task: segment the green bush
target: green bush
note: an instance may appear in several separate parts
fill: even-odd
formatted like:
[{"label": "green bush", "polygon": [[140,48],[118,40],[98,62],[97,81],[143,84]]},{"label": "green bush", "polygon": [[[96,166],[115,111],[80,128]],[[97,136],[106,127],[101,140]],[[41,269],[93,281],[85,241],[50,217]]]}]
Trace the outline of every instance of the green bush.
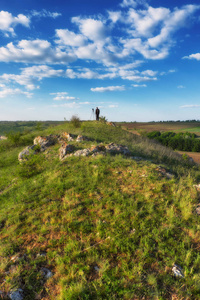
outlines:
[{"label": "green bush", "polygon": [[7,137],[8,139],[13,145],[18,146],[20,144],[22,133],[20,132],[11,132],[7,134]]},{"label": "green bush", "polygon": [[29,178],[38,174],[42,172],[43,170],[43,165],[42,167],[45,158],[44,157],[43,155],[39,154],[32,154],[29,156],[27,156],[27,160],[24,161],[20,163],[17,174],[22,178]]},{"label": "green bush", "polygon": [[196,134],[187,132],[183,133],[179,133],[177,134],[173,132],[166,132],[162,133],[158,131],[149,132],[146,136],[151,139],[154,139],[158,141],[163,145],[171,148],[174,150],[187,151],[192,152],[190,151],[196,152],[200,152],[200,140],[196,139]]},{"label": "green bush", "polygon": [[81,127],[81,123],[80,119],[77,115],[73,115],[70,120],[70,123],[74,126],[72,127],[79,128]]}]

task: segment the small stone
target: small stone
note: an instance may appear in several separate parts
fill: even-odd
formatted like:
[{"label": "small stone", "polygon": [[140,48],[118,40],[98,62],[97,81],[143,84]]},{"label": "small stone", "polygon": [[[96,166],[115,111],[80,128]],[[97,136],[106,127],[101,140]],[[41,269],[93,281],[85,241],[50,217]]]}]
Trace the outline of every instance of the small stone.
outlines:
[{"label": "small stone", "polygon": [[23,298],[23,290],[22,289],[18,289],[18,290],[10,292],[9,294],[9,298],[12,300],[23,300],[24,296]]},{"label": "small stone", "polygon": [[97,272],[101,271],[99,270],[101,269],[97,266],[94,266],[94,270]]},{"label": "small stone", "polygon": [[53,274],[50,270],[46,268],[42,268],[41,271],[41,272],[45,279],[48,279],[53,276]]},{"label": "small stone", "polygon": [[175,264],[174,265],[172,269],[172,271],[175,277],[182,277],[183,279],[184,276],[182,272],[182,268],[179,266]]}]

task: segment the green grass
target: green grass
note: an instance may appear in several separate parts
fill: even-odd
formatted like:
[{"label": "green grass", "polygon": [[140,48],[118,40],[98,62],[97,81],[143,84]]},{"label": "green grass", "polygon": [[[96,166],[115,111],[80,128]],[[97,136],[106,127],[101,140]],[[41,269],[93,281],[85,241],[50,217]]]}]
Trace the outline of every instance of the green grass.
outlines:
[{"label": "green grass", "polygon": [[[139,156],[143,159],[139,161],[121,156],[71,157],[61,162],[58,157],[59,144],[51,147],[45,152],[32,157],[25,165],[17,162],[18,153],[23,149],[26,143],[16,146],[12,145],[11,141],[3,141],[0,159],[0,258],[0,290],[6,293],[15,288],[23,288],[25,300],[42,299],[65,300],[74,299],[200,299],[199,269],[200,265],[199,240],[199,217],[194,211],[199,200],[197,192],[193,185],[199,177],[199,168],[190,165],[174,152],[147,139],[135,136],[121,129],[94,122],[83,122],[80,128],[75,128],[69,123],[45,129],[40,135],[59,134],[65,131],[75,134],[83,134],[90,138],[90,142],[74,143],[77,149],[88,147],[92,144],[113,142],[129,146],[133,156]],[[171,272],[174,262],[182,267],[185,278],[175,278]],[[170,181],[158,171],[158,163],[176,175]],[[53,277],[45,280],[41,271],[44,266],[53,272]],[[38,131],[22,135],[28,144],[30,137],[38,135]],[[20,258],[15,263],[10,259],[16,254]]]}]

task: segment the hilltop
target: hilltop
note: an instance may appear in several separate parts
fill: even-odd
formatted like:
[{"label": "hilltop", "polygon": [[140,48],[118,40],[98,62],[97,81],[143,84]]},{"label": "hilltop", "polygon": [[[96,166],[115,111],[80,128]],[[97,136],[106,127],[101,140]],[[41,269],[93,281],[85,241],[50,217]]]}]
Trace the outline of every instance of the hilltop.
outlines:
[{"label": "hilltop", "polygon": [[[200,299],[199,269],[200,265],[199,244],[199,184],[200,178],[199,167],[188,159],[156,142],[108,124],[95,122],[81,122],[77,128],[71,122],[66,122],[61,125],[33,128],[28,131],[17,133],[10,133],[7,140],[0,141],[0,275],[0,295],[2,299],[25,300],[41,299],[45,300],[92,299]],[[51,135],[57,139],[52,145],[31,153],[24,161],[18,162],[18,155],[26,147],[32,145],[36,137],[47,137]],[[68,155],[60,160],[60,149],[64,141],[74,152],[90,149],[88,156]],[[130,151],[120,153],[105,151],[111,143],[121,145]],[[74,138],[70,141],[62,139],[69,132]],[[76,142],[77,135],[81,135],[86,138]],[[92,149],[101,149],[96,156]]]}]

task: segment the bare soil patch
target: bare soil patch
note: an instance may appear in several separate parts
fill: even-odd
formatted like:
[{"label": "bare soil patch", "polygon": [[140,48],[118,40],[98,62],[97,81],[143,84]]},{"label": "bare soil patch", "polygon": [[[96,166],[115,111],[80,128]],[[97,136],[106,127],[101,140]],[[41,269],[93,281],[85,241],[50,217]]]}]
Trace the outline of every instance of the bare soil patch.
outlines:
[{"label": "bare soil patch", "polygon": [[191,152],[177,151],[178,153],[182,154],[186,154],[193,159],[195,163],[200,164],[200,153],[195,152]]}]

